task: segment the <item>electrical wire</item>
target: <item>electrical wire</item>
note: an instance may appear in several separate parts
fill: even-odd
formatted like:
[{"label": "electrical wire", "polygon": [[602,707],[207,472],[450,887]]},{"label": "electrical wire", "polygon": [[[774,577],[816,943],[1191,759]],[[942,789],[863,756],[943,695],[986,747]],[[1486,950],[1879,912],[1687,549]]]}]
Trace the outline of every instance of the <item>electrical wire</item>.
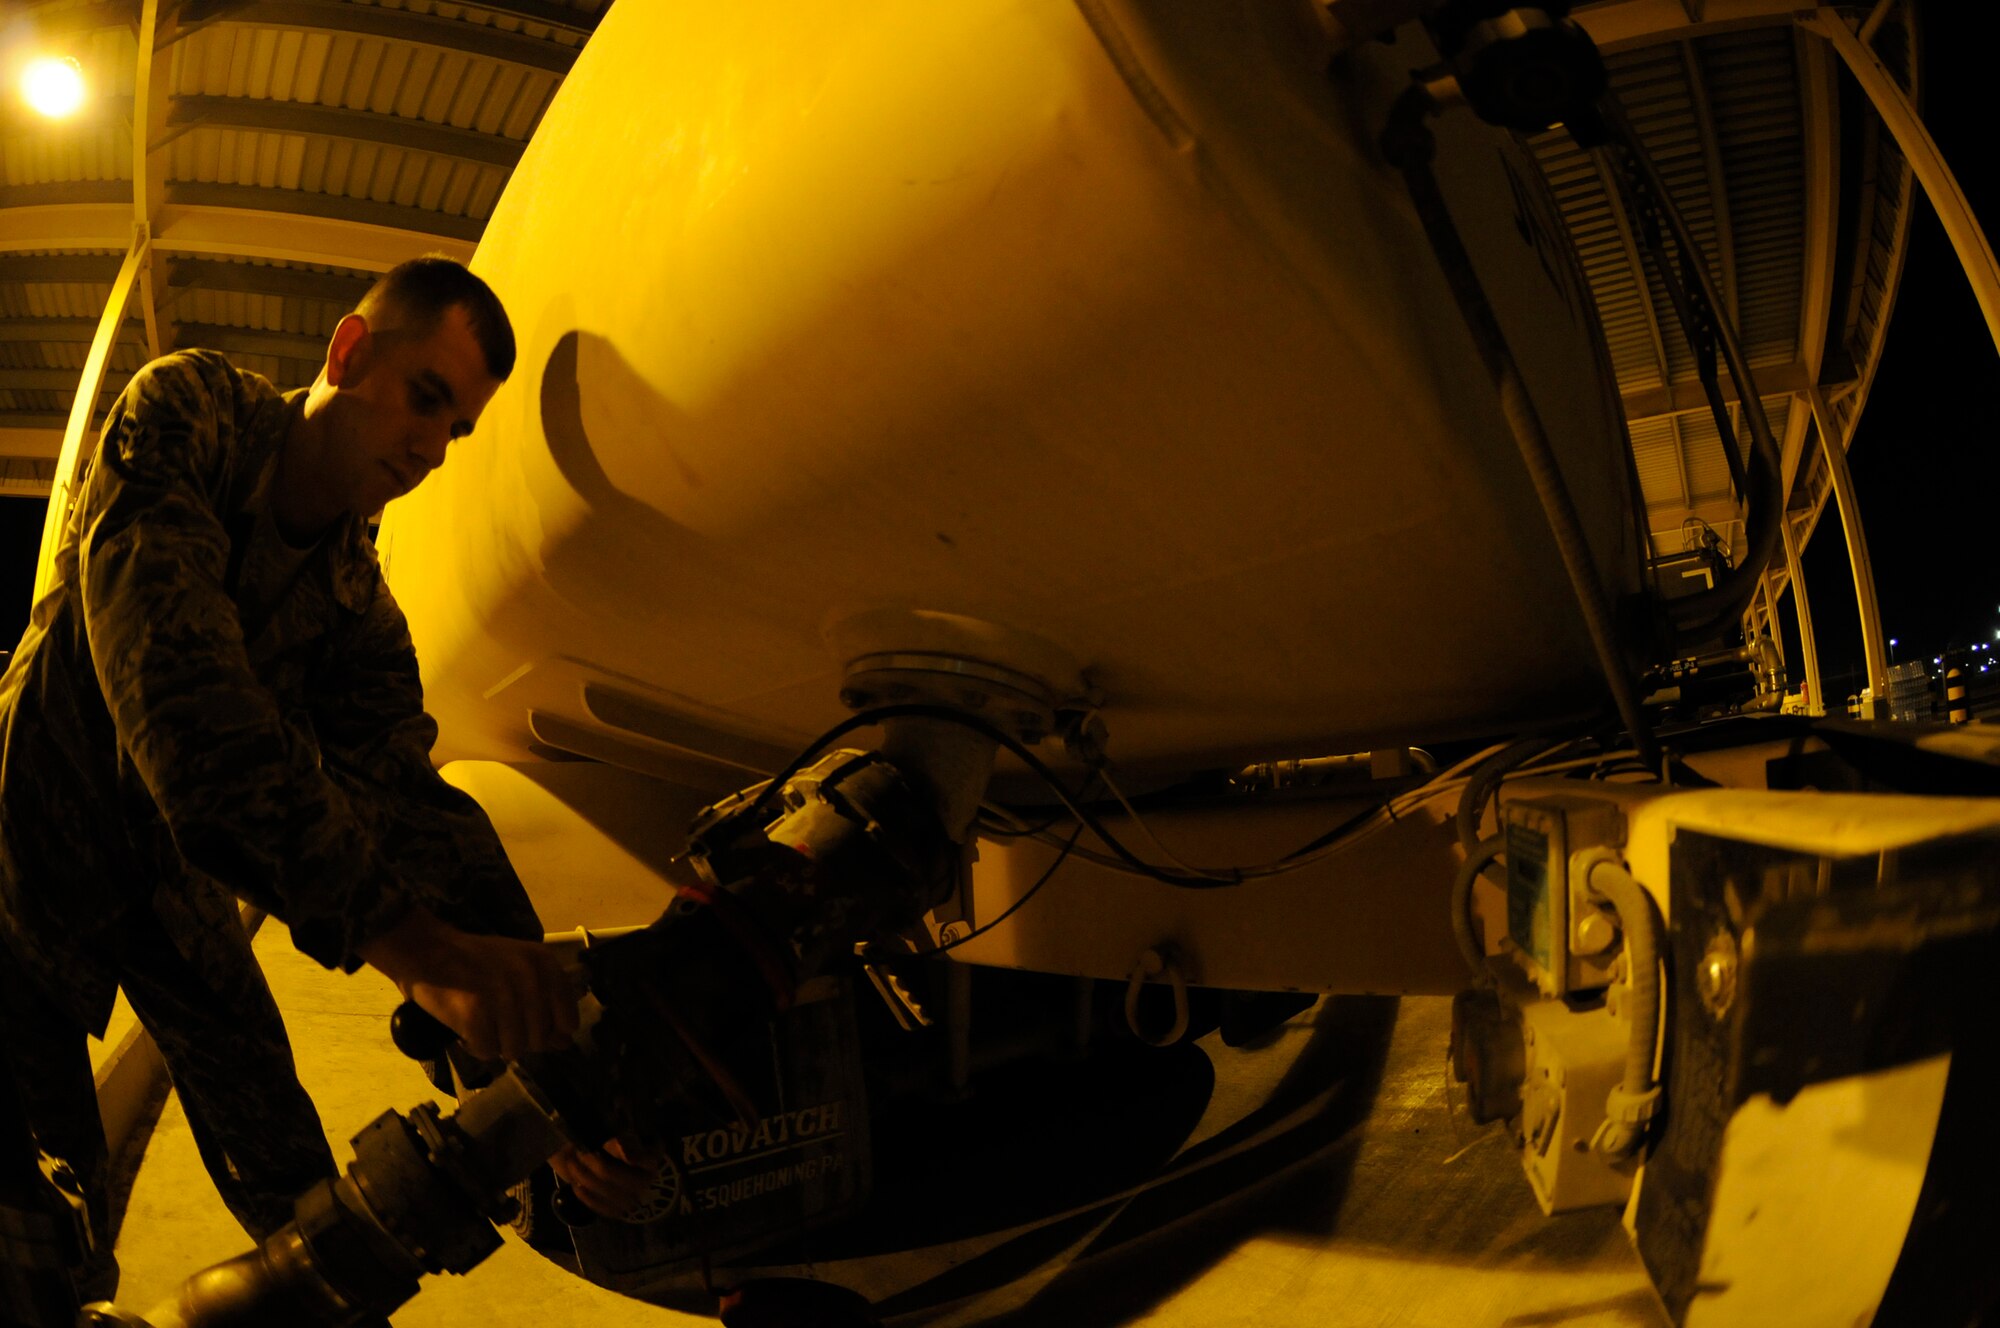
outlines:
[{"label": "electrical wire", "polygon": [[[1519,743],[1485,750],[1441,773],[1425,784],[1366,809],[1285,856],[1267,863],[1203,873],[1186,869],[1171,871],[1140,859],[1081,802],[1082,791],[1072,795],[1055,774],[1018,739],[982,719],[943,705],[899,704],[862,711],[826,731],[805,748],[758,793],[747,814],[757,814],[798,773],[835,742],[852,732],[897,718],[920,717],[953,722],[985,736],[1012,753],[1055,794],[1060,803],[1081,826],[1067,845],[1049,830],[1035,830],[1016,821],[1017,836],[1062,847],[1066,855],[1180,888],[1206,889],[1232,886],[1303,869],[1396,823],[1410,808],[1470,785],[1455,773],[1471,765],[1475,774]],[[1499,777],[1551,774],[1627,753],[1606,753],[1577,762],[1545,764],[1524,756]],[[1112,852],[1104,855],[1073,842],[1086,828]],[[1157,848],[1159,843],[1128,803],[1124,808]],[[1545,752],[1560,752],[1568,743],[1563,741]]]},{"label": "electrical wire", "polygon": [[1146,839],[1160,854],[1181,871],[1220,880],[1227,879],[1212,869],[1192,867],[1165,846],[1152,831],[1117,784],[1111,779],[1108,770],[1100,769],[1096,775],[1131,819],[1134,825]]},{"label": "electrical wire", "polygon": [[[1260,879],[1312,866],[1334,853],[1356,845],[1386,829],[1420,805],[1463,791],[1470,781],[1463,777],[1440,778],[1366,809],[1268,867],[1239,869],[1247,879]],[[1551,776],[1585,770],[1607,759],[1630,758],[1635,754],[1628,751],[1555,762],[1543,758],[1528,762],[1502,776],[1503,782],[1523,778]],[[1073,853],[1078,859],[1124,874],[1145,877],[1148,873],[1136,872],[1118,858],[1078,846]],[[1504,744],[1491,747],[1460,763],[1443,775],[1478,764],[1500,752]],[[1031,836],[1039,842],[1060,847],[1061,836],[1043,832]]]},{"label": "electrical wire", "polygon": [[758,794],[744,814],[751,818],[761,814],[776,794],[810,762],[840,738],[856,730],[900,718],[929,718],[954,723],[978,733],[1008,750],[1049,787],[1066,809],[1127,865],[1142,874],[1176,887],[1204,889],[1238,884],[1245,876],[1233,871],[1225,877],[1209,877],[1165,870],[1138,858],[1086,807],[1070,794],[1053,772],[1023,742],[983,719],[946,706],[913,703],[885,706],[862,711],[828,730],[806,748]]},{"label": "electrical wire", "polygon": [[1085,827],[1079,822],[1068,840],[1045,871],[1023,894],[992,920],[976,928],[964,936],[925,953],[932,955],[947,953],[968,943],[998,926],[1029,902],[1053,877],[1070,855]]},{"label": "electrical wire", "polygon": [[1508,772],[1548,749],[1548,738],[1531,736],[1508,744],[1481,764],[1470,776],[1456,812],[1456,832],[1462,846],[1471,851],[1479,840],[1479,825],[1488,796]]},{"label": "electrical wire", "polygon": [[[1032,826],[1025,825],[1013,810],[989,801],[981,801],[980,810],[1012,823],[1004,828],[983,823],[980,828],[988,837],[1002,839],[1026,837],[1047,831],[1059,823],[1074,818],[1061,814],[1053,815]],[[1101,771],[1097,771],[1070,796],[1080,800],[1087,796],[1098,781]]]}]

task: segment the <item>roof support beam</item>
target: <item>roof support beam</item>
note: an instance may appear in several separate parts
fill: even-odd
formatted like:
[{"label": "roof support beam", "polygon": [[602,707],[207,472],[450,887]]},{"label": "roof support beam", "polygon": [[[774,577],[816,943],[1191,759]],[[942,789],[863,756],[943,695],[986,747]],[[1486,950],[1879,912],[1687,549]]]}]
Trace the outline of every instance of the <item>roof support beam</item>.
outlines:
[{"label": "roof support beam", "polygon": [[1858,31],[1859,39],[1865,45],[1871,45],[1875,36],[1898,0],[1877,0]]},{"label": "roof support beam", "polygon": [[183,258],[172,262],[169,283],[176,292],[196,287],[205,290],[319,301],[351,308],[357,305],[371,284],[367,279],[290,268],[203,259]]},{"label": "roof support beam", "polygon": [[[40,342],[87,343],[93,339],[97,321],[79,317],[51,318],[0,319],[0,342]],[[144,331],[129,321],[121,327],[121,336],[129,338]]]},{"label": "roof support beam", "polygon": [[[1709,413],[1709,402],[1701,384],[1684,382],[1665,388],[1642,390],[1621,398],[1628,424],[1662,417]],[[1758,390],[1767,396],[1798,392],[1811,385],[1811,377],[1801,365],[1758,366],[1755,371]],[[1724,374],[1719,382],[1725,404],[1740,405],[1735,384]]]},{"label": "roof support beam", "polygon": [[179,204],[238,212],[241,224],[250,229],[248,213],[271,213],[281,227],[292,226],[294,218],[303,217],[365,225],[421,237],[407,257],[414,257],[437,239],[457,240],[471,248],[485,228],[482,220],[382,202],[303,190],[177,181],[167,189],[168,210]]},{"label": "roof support beam", "polygon": [[[204,200],[197,203],[174,191],[164,211],[156,244],[172,253],[240,259],[246,258],[384,272],[405,260],[435,251],[468,262],[474,244],[401,225],[251,207],[266,194],[285,194],[280,190],[247,190],[244,202],[220,205]],[[246,208],[263,216],[246,216]]]},{"label": "roof support beam", "polygon": [[517,140],[395,115],[245,97],[183,96],[174,98],[166,120],[165,133],[153,143],[155,151],[195,128],[212,127],[368,141],[512,170],[527,145]]},{"label": "roof support beam", "polygon": [[[1823,42],[1801,36],[1798,44],[1806,194],[1801,315],[1797,338],[1800,365],[1808,384],[1817,384],[1824,364],[1828,326],[1835,294],[1837,211],[1839,168],[1834,135],[1838,93],[1832,55]],[[1787,503],[1803,457],[1808,411],[1794,409],[1781,449],[1782,488]]]},{"label": "roof support beam", "polygon": [[63,181],[22,185],[0,186],[0,210],[31,209],[62,209],[104,204],[122,204],[129,219],[131,187],[128,182],[113,179]]},{"label": "roof support beam", "polygon": [[[79,387],[79,371],[67,368],[0,368],[0,390],[27,391],[76,391]],[[131,375],[124,373],[101,375],[100,387],[121,391]]]},{"label": "roof support beam", "polygon": [[253,354],[308,361],[323,360],[328,339],[306,334],[278,332],[249,328],[202,324],[185,324],[180,329],[179,348],[206,348],[233,354]]},{"label": "roof support beam", "polygon": [[1841,427],[1823,393],[1815,387],[1807,391],[1845,538],[1855,585],[1868,682],[1873,698],[1873,709],[1864,704],[1862,718],[1886,718],[1887,686],[1886,644],[1870,557],[1843,438]]},{"label": "roof support beam", "polygon": [[142,229],[136,228],[115,280],[81,374],[74,383],[75,392],[64,430],[64,437],[46,515],[34,589],[34,600],[38,601],[52,582],[55,552],[75,490],[83,448],[110,355],[148,256],[149,238]]},{"label": "roof support beam", "polygon": [[1778,625],[1778,615],[1774,585],[1775,572],[1768,570],[1760,580],[1762,604],[1761,620],[1764,634],[1772,641],[1780,666],[1786,663],[1784,649],[1783,635]]},{"label": "roof support beam", "polygon": [[[346,220],[254,206],[294,191],[247,189],[223,205],[171,191],[154,231],[154,247],[164,252],[333,266],[379,272],[427,252],[439,252],[469,262],[475,243],[386,222],[390,220],[416,222],[436,214],[375,204],[382,221]],[[57,249],[124,250],[128,240],[132,206],[120,182],[117,201],[61,206],[10,209],[0,204],[0,253]],[[244,207],[267,213],[260,225],[245,224]],[[118,259],[91,258],[115,275]],[[35,279],[109,281],[109,276]],[[41,255],[25,255],[21,261],[42,262]]]},{"label": "roof support beam", "polygon": [[[119,255],[35,254],[11,254],[0,252],[0,283],[108,284],[116,278],[120,263]],[[0,239],[0,251],[5,249],[4,241]]]},{"label": "roof support beam", "polygon": [[1871,48],[1863,43],[1836,12],[1819,9],[1803,20],[1808,28],[1824,37],[1846,64],[1895,138],[1944,226],[1980,306],[1995,346],[2000,349],[2000,265],[1958,182],[1904,90]]},{"label": "roof support beam", "polygon": [[516,19],[586,36],[594,32],[601,14],[583,12],[549,0],[458,0],[460,8],[481,11],[497,17]]},{"label": "roof support beam", "polygon": [[[5,190],[0,188],[0,253],[68,249],[115,250],[121,255],[129,242],[130,197],[120,185],[118,198],[84,203],[27,207],[11,206],[4,201]],[[25,264],[51,270],[64,265],[81,272],[80,264],[103,265],[103,274],[37,277],[24,279],[63,281],[112,281],[118,270],[120,256],[57,257],[38,254],[4,260],[10,264]]]},{"label": "roof support beam", "polygon": [[310,29],[449,48],[477,57],[566,74],[575,61],[579,48],[463,20],[339,0],[189,0],[180,13],[184,32],[216,22],[232,22],[262,26]]},{"label": "roof support beam", "polygon": [[1796,10],[1814,0],[1704,0],[1694,17],[1684,0],[1604,0],[1578,6],[1571,15],[1605,53],[1728,31],[1791,23]]},{"label": "roof support beam", "polygon": [[1800,558],[1800,544],[1789,510],[1781,516],[1781,538],[1786,561],[1787,576],[1799,629],[1806,688],[1805,699],[1808,714],[1816,715],[1825,713],[1818,656],[1809,601]]},{"label": "roof support beam", "polygon": [[28,458],[51,461],[59,456],[62,437],[60,422],[49,425],[23,425],[18,422],[25,417],[14,414],[0,414],[0,458]]},{"label": "roof support beam", "polygon": [[[150,238],[166,196],[167,163],[164,151],[152,145],[152,127],[163,119],[171,86],[171,53],[161,31],[158,0],[143,0],[137,34],[137,55],[132,116],[134,222],[143,234]],[[171,325],[163,325],[162,300],[165,288],[163,258],[149,246],[139,277],[138,303],[145,325],[149,358],[157,358],[175,343]],[[175,23],[170,10],[166,24],[169,34]]]}]

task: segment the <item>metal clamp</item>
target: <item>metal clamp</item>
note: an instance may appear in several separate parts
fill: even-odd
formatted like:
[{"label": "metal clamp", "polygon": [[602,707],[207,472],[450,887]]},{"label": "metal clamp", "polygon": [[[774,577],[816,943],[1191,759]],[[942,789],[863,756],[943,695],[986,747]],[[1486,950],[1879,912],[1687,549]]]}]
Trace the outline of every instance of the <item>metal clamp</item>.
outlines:
[{"label": "metal clamp", "polygon": [[[1130,973],[1124,999],[1124,1011],[1128,1026],[1134,1037],[1149,1045],[1163,1047],[1177,1044],[1185,1035],[1189,1025],[1189,1010],[1185,978],[1170,948],[1162,947],[1157,949],[1149,948],[1139,955]],[[1171,1025],[1164,1035],[1156,1037],[1145,1032],[1140,1025],[1138,1005],[1142,988],[1147,980],[1164,973],[1172,991],[1174,1017]]]}]

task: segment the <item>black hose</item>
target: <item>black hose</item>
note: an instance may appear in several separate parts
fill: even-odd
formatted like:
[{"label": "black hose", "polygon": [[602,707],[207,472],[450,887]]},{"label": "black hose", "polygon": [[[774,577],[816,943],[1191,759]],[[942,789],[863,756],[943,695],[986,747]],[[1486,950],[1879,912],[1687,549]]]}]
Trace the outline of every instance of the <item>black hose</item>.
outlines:
[{"label": "black hose", "polygon": [[1504,836],[1496,835],[1480,842],[1469,851],[1455,874],[1450,903],[1450,914],[1454,938],[1474,978],[1482,983],[1490,980],[1485,951],[1472,927],[1471,906],[1474,885],[1480,873],[1504,851]]},{"label": "black hose", "polygon": [[1436,142],[1424,120],[1435,105],[1428,88],[1416,82],[1399,97],[1390,113],[1382,144],[1386,158],[1401,171],[1426,235],[1499,398],[1499,404],[1544,511],[1617,711],[1636,748],[1651,761],[1658,747],[1643,714],[1628,666],[1621,652],[1613,612],[1571,496],[1523,378],[1453,220],[1431,167]]},{"label": "black hose", "polygon": [[1479,844],[1479,824],[1485,803],[1493,788],[1505,774],[1518,766],[1548,745],[1544,738],[1524,738],[1512,742],[1478,765],[1469,776],[1456,811],[1455,821],[1458,839],[1468,853],[1473,852]]}]

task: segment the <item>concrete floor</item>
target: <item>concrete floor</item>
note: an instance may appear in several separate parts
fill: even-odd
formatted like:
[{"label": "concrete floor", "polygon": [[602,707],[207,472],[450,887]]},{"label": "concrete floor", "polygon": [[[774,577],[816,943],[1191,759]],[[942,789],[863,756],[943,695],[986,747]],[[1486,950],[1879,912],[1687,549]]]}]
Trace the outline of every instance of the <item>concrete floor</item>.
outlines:
[{"label": "concrete floor", "polygon": [[[941,1321],[1050,1325],[1173,1324],[1399,1328],[1540,1327],[1660,1328],[1665,1322],[1612,1212],[1542,1218],[1506,1144],[1448,1111],[1443,1056],[1449,1010],[1442,1000],[1403,1001],[1372,1112],[1324,1154],[1226,1205],[1197,1213],[1144,1244],[1070,1271],[1030,1306],[1000,1318],[968,1305]],[[292,1033],[303,1081],[318,1103],[337,1157],[347,1160],[351,1135],[386,1108],[404,1109],[435,1094],[419,1070],[390,1046],[386,1024],[397,995],[371,970],[346,978],[325,972],[292,950],[283,927],[272,921],[256,943]],[[133,1185],[118,1250],[125,1274],[120,1303],[141,1310],[160,1301],[187,1273],[248,1247],[204,1175],[178,1104],[168,1099]],[[571,1276],[512,1239],[468,1277],[436,1279],[394,1318],[399,1328],[656,1325],[711,1322],[632,1302]],[[1220,1089],[1229,1079],[1228,1056],[1222,1055]]]}]

